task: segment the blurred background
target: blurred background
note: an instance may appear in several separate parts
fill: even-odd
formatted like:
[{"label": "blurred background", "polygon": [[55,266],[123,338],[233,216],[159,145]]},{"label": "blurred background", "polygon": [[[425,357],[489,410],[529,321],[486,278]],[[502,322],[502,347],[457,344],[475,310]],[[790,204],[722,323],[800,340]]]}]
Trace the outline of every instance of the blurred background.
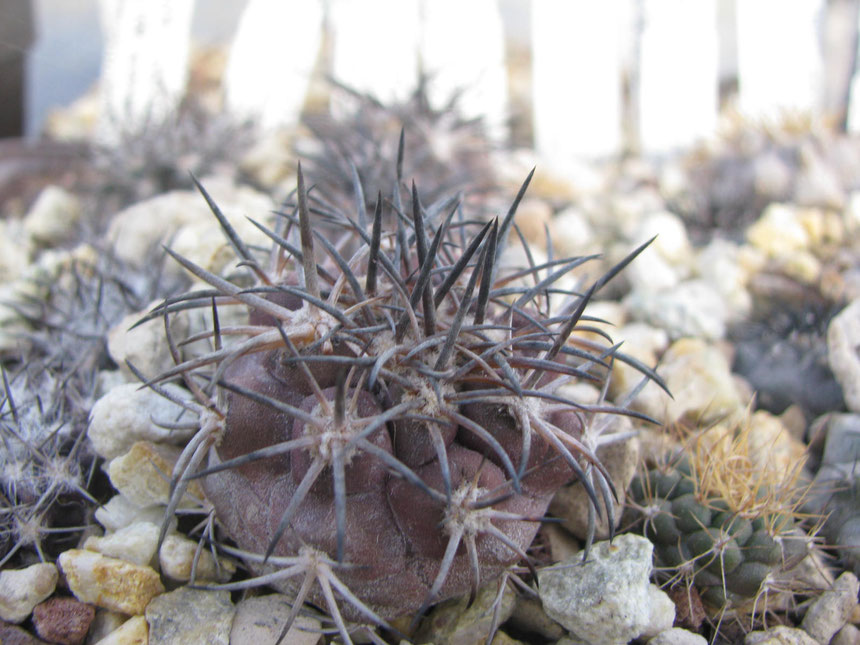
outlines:
[{"label": "blurred background", "polygon": [[563,0],[475,0],[471,2],[384,0],[279,3],[271,0],[144,2],[133,0],[1,0],[0,5],[1,135],[36,137],[49,130],[49,114],[85,96],[102,93],[92,121],[114,119],[129,128],[128,118],[168,110],[179,102],[196,68],[217,78],[225,110],[259,119],[266,126],[289,124],[307,104],[313,79],[326,75],[387,101],[409,95],[419,68],[435,77],[439,103],[458,87],[467,90],[460,106],[467,114],[483,116],[502,140],[535,147],[546,156],[564,158],[573,155],[600,157],[631,150],[659,154],[691,144],[714,133],[722,115],[739,112],[752,119],[782,119],[786,114],[811,116],[840,131],[860,126],[851,119],[851,88],[857,48],[858,0],[696,0],[611,0],[596,4]]}]

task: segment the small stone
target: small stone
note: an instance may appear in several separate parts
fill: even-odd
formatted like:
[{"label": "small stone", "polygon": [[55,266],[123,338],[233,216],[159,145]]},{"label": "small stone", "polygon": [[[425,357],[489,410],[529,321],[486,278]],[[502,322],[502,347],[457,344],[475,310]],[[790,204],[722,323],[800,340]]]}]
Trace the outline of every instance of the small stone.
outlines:
[{"label": "small stone", "polygon": [[857,605],[858,592],[860,588],[857,577],[852,572],[844,572],[836,580],[831,588],[823,592],[813,603],[807,611],[800,626],[819,643],[826,643],[846,624]]},{"label": "small stone", "polygon": [[635,289],[624,301],[628,306],[633,317],[665,330],[671,338],[676,339],[688,336],[704,338],[710,340],[722,339],[725,335],[728,316],[728,311],[722,295],[716,290],[712,284],[701,279],[694,279],[681,282],[670,288],[654,291],[643,289]]},{"label": "small stone", "polygon": [[[126,453],[136,441],[143,440],[167,443],[179,443],[188,439],[194,431],[169,430],[156,425],[156,421],[174,421],[184,412],[182,408],[148,388],[142,388],[136,382],[115,386],[96,402],[91,409],[87,433],[97,454],[109,460]],[[167,391],[182,399],[188,398],[188,392],[181,387],[171,384],[163,384]]]},{"label": "small stone", "polygon": [[56,566],[52,563],[38,563],[22,569],[0,571],[0,619],[13,623],[21,623],[29,616],[35,606],[53,594],[57,585],[58,573]]},{"label": "small stone", "polygon": [[708,641],[703,636],[681,628],[676,627],[665,630],[647,641],[647,645],[707,645]]},{"label": "small stone", "polygon": [[553,217],[553,210],[547,202],[541,199],[527,197],[520,203],[515,216],[515,222],[525,238],[531,246],[545,250],[547,240],[545,227],[549,227],[551,237],[554,238]]},{"label": "small stone", "polygon": [[[276,642],[291,611],[291,598],[280,594],[268,595],[245,599],[238,603],[230,632],[230,645],[259,645]],[[319,621],[309,617],[299,615],[282,642],[292,645],[317,645],[322,637],[322,626]]]},{"label": "small stone", "polygon": [[683,338],[672,344],[664,354],[662,363],[657,370],[666,383],[674,398],[661,397],[659,408],[647,408],[643,410],[668,424],[675,423],[683,417],[694,419],[701,425],[738,414],[743,408],[728,362],[725,357],[717,348],[698,338]]},{"label": "small stone", "polygon": [[[139,268],[146,267],[161,244],[166,243],[185,227],[208,227],[217,231],[217,222],[206,204],[197,191],[175,190],[137,203],[125,209],[112,218],[106,238],[119,259]],[[245,219],[244,214],[268,212],[272,206],[271,199],[250,187],[236,186],[231,180],[212,177],[200,181],[247,244],[254,240],[263,242],[266,238]],[[205,254],[211,256],[228,244],[222,237],[216,248],[199,246],[192,260],[202,266],[201,259]],[[179,267],[168,264],[168,269],[180,273]]]},{"label": "small stone", "polygon": [[145,617],[141,615],[135,616],[127,620],[116,629],[94,644],[95,645],[148,645],[148,637],[149,629]]},{"label": "small stone", "polygon": [[553,244],[557,257],[573,257],[593,254],[599,251],[599,242],[585,213],[575,207],[570,207],[557,214],[553,221],[554,225],[552,235]]},{"label": "small stone", "polygon": [[140,507],[129,501],[124,495],[119,494],[114,496],[105,504],[95,511],[95,519],[109,532],[115,532],[137,522],[149,522],[160,526],[164,516],[164,510],[162,506],[155,505]]},{"label": "small stone", "polygon": [[[166,536],[159,551],[159,560],[162,573],[172,579],[184,582],[190,581],[193,563],[198,547],[198,543],[175,533]],[[209,550],[204,548],[200,552],[195,573],[197,581],[211,581],[226,582],[232,577],[236,570],[236,563],[228,558],[222,557],[216,562]]]},{"label": "small stone", "polygon": [[536,633],[551,641],[555,641],[563,637],[565,633],[564,629],[547,615],[538,599],[522,594],[516,598],[514,609],[508,623],[516,628],[517,633]]},{"label": "small stone", "polygon": [[762,481],[781,481],[803,461],[806,455],[807,449],[806,445],[792,436],[785,427],[779,418],[764,410],[758,410],[751,415],[748,421],[749,431],[748,435],[749,455],[751,460],[756,466],[762,477]]},{"label": "small stone", "polygon": [[102,608],[96,608],[95,616],[90,628],[88,636],[88,643],[97,643],[122,626],[128,619],[127,615]]},{"label": "small stone", "polygon": [[855,300],[830,321],[827,332],[828,360],[834,375],[842,388],[846,404],[851,411],[860,413],[860,350],[860,300]]},{"label": "small stone", "polygon": [[103,537],[90,536],[84,543],[84,549],[100,553],[106,556],[123,560],[135,564],[148,566],[152,564],[156,552],[160,529],[160,525],[145,521],[143,522],[135,522]]},{"label": "small stone", "polygon": [[77,197],[61,187],[52,185],[44,188],[30,209],[23,221],[24,229],[38,244],[49,246],[53,246],[72,238],[81,216],[81,205]]},{"label": "small stone", "polygon": [[834,636],[829,645],[860,645],[860,630],[855,625],[848,623]]},{"label": "small stone", "polygon": [[656,584],[651,584],[648,589],[651,606],[651,611],[648,623],[645,627],[640,635],[640,639],[647,639],[671,629],[675,620],[675,604],[666,592],[661,589]]},{"label": "small stone", "polygon": [[[669,344],[669,336],[665,330],[642,322],[632,322],[612,331],[611,335],[615,343],[622,343],[620,351],[649,367],[654,367],[657,363],[657,357],[663,354]],[[644,377],[641,371],[635,367],[617,359],[613,365],[609,393],[614,401],[620,400],[637,387]],[[668,396],[653,381],[649,381],[639,396],[657,400]]]},{"label": "small stone", "polygon": [[647,215],[639,221],[637,228],[633,235],[633,243],[638,245],[655,238],[647,248],[642,251],[636,259],[635,269],[626,275],[636,290],[640,290],[646,293],[659,291],[673,288],[690,275],[694,257],[691,243],[687,236],[685,225],[679,217],[667,211],[662,211]]},{"label": "small stone", "polygon": [[[639,442],[634,436],[623,440],[604,445],[597,450],[597,456],[609,474],[619,496],[617,508],[622,509],[625,503],[625,491],[635,473],[639,460]],[[558,490],[550,504],[550,513],[561,520],[561,524],[580,540],[586,539],[588,532],[589,497],[581,483],[577,481]],[[600,515],[595,527],[595,535],[597,539],[605,539],[609,538],[608,515],[605,511],[605,506],[601,499]],[[632,425],[628,419],[620,417],[614,422],[618,427],[612,430],[619,433],[632,431]],[[621,522],[621,513],[616,511],[615,529]]]},{"label": "small stone", "polygon": [[228,591],[206,591],[182,587],[174,591],[162,594],[152,600],[146,608],[145,616],[149,627],[149,645],[229,645],[231,627],[235,610]]},{"label": "small stone", "polygon": [[[144,441],[138,441],[123,455],[112,460],[108,467],[108,475],[114,487],[131,502],[141,507],[168,503],[170,491],[169,482],[170,475],[180,454],[180,450],[171,446]],[[196,507],[198,503],[192,498],[203,499],[204,495],[198,481],[192,481],[178,508]]]},{"label": "small stone", "polygon": [[95,610],[93,606],[68,597],[54,597],[36,606],[33,612],[33,622],[38,635],[48,641],[62,645],[79,645],[84,642],[95,614]]},{"label": "small stone", "polygon": [[652,599],[649,580],[652,564],[653,545],[645,538],[631,534],[623,534],[616,537],[611,544],[607,540],[595,544],[587,561],[583,563],[579,558],[565,561],[540,572],[540,596],[547,614],[578,637],[594,645],[618,645],[639,637],[650,624],[652,616]]},{"label": "small stone", "polygon": [[11,623],[0,621],[0,642],[3,645],[49,645],[43,640],[37,638],[25,630]]},{"label": "small stone", "polygon": [[820,645],[817,641],[810,636],[802,629],[785,626],[779,626],[763,631],[754,631],[747,634],[744,640],[744,645]]},{"label": "small stone", "polygon": [[[175,365],[168,344],[165,339],[165,323],[162,315],[137,326],[137,324],[147,312],[135,312],[126,316],[110,329],[107,336],[108,352],[115,363],[129,375],[133,375],[126,362],[131,363],[143,374],[151,377],[166,371]],[[186,312],[179,312],[169,317],[170,334],[174,338],[184,338],[188,336],[189,317]],[[153,307],[158,304],[153,302]]]},{"label": "small stone", "polygon": [[[431,642],[435,645],[461,645],[484,642],[489,634],[494,618],[494,603],[498,593],[498,584],[487,584],[479,590],[472,605],[467,608],[468,597],[464,596],[438,604],[423,621],[417,635],[418,642]],[[510,587],[506,587],[501,600],[501,606],[498,612],[498,624],[504,623],[512,614],[515,602],[514,593]]]},{"label": "small stone", "polygon": [[699,276],[715,289],[721,296],[727,307],[727,321],[731,323],[746,319],[752,308],[752,297],[746,286],[751,276],[741,261],[741,246],[716,236],[696,257],[696,268]]},{"label": "small stone", "polygon": [[807,249],[810,244],[809,236],[799,216],[798,209],[790,204],[774,203],[767,207],[757,221],[748,228],[746,236],[749,243],[761,250],[769,257],[773,259],[780,259],[790,257],[793,253]]},{"label": "small stone", "polygon": [[152,568],[133,564],[84,550],[72,549],[59,555],[59,564],[65,576],[70,589],[78,600],[119,612],[133,615],[142,613],[152,598],[165,591],[157,572]]},{"label": "small stone", "polygon": [[24,270],[30,263],[30,258],[32,250],[32,241],[23,233],[20,221],[0,219],[0,279],[6,285],[11,286],[13,280],[21,276]]}]

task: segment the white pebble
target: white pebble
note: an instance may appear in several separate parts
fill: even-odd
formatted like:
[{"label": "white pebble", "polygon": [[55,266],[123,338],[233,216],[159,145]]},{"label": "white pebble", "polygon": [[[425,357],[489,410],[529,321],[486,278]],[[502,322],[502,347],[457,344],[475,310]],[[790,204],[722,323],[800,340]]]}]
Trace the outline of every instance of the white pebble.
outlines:
[{"label": "white pebble", "polygon": [[[98,455],[110,460],[127,452],[135,442],[142,440],[177,443],[188,439],[194,431],[182,430],[170,430],[156,425],[155,421],[171,422],[177,420],[184,409],[148,388],[141,388],[139,384],[129,383],[115,387],[97,401],[92,408],[87,433]],[[182,388],[168,383],[165,389],[182,398],[188,398],[189,394]],[[186,412],[182,419],[193,420],[191,416]]]},{"label": "white pebble", "polygon": [[66,578],[70,589],[78,600],[114,611],[133,615],[142,614],[151,599],[165,591],[159,575],[152,567],[137,565],[117,559],[108,557],[86,550],[72,549],[59,555],[59,564]]},{"label": "white pebble", "polygon": [[154,523],[144,521],[131,524],[103,537],[91,536],[84,542],[84,548],[106,556],[121,559],[135,564],[148,566],[152,564],[156,552],[160,526]]},{"label": "white pebble", "polygon": [[52,563],[38,563],[23,569],[0,571],[0,619],[13,623],[21,623],[29,616],[35,606],[50,596],[55,590],[58,578],[58,572],[56,566]]},{"label": "white pebble", "polygon": [[828,357],[829,363],[834,375],[841,386],[847,407],[854,412],[860,412],[860,353],[856,350],[860,343],[860,300],[855,300],[830,321],[827,333]]},{"label": "white pebble", "polygon": [[95,511],[95,519],[109,532],[115,532],[136,522],[149,522],[160,525],[164,515],[164,508],[157,505],[141,507],[133,503],[122,495],[118,494],[113,497],[105,504]]},{"label": "white pebble", "polygon": [[[163,574],[174,580],[186,582],[191,580],[191,576],[194,559],[197,552],[198,543],[178,534],[168,534],[164,540],[159,551],[159,562]],[[209,550],[204,547],[200,552],[195,573],[195,579],[199,581],[214,581],[225,582],[230,579],[236,570],[235,562],[228,558],[221,557],[216,561]]]}]

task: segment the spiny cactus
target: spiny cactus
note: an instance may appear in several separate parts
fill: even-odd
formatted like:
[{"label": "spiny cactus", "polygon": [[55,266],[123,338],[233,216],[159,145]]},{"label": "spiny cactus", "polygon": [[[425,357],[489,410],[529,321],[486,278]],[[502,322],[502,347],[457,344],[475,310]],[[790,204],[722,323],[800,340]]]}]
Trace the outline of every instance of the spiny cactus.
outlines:
[{"label": "spiny cactus", "polygon": [[364,199],[369,209],[373,208],[374,193],[353,196],[356,175],[368,187],[389,187],[391,179],[391,161],[397,153],[397,134],[402,127],[409,156],[399,155],[401,177],[420,177],[423,203],[431,210],[433,204],[459,194],[474,207],[491,197],[494,180],[491,160],[494,149],[481,119],[464,119],[455,108],[460,96],[453,94],[447,105],[433,109],[428,94],[432,79],[422,75],[415,90],[405,101],[384,104],[371,95],[334,82],[333,94],[356,104],[346,115],[335,117],[328,113],[308,115],[302,120],[314,137],[298,139],[296,146],[298,155],[303,159],[321,194],[329,201],[335,200],[337,208],[350,208],[354,199]]},{"label": "spiny cactus", "polygon": [[95,501],[90,488],[96,459],[83,439],[89,411],[99,393],[99,372],[112,366],[106,347],[106,333],[119,319],[165,293],[154,272],[140,273],[129,271],[107,253],[85,245],[69,253],[57,252],[50,263],[45,256],[28,281],[28,288],[11,304],[27,328],[21,332],[16,351],[1,357],[2,385],[0,392],[0,494],[0,566],[16,558],[23,564],[33,559],[52,560],[61,549],[73,545]]},{"label": "spiny cactus", "polygon": [[[212,310],[211,352],[186,361],[147,382],[158,391],[162,382],[182,378],[195,397],[183,405],[198,416],[198,431],[181,456],[172,476],[171,515],[191,478],[202,478],[207,497],[257,577],[220,588],[236,589],[266,583],[297,596],[286,631],[305,599],[328,607],[345,642],[351,642],[344,618],[385,625],[385,620],[402,615],[420,616],[433,602],[471,592],[523,559],[555,490],[577,476],[597,508],[598,497],[613,515],[615,490],[594,450],[614,437],[602,435],[601,414],[640,414],[605,402],[585,405],[567,397],[564,384],[582,379],[602,386],[614,360],[628,361],[644,370],[643,381],[657,375],[619,352],[618,347],[571,334],[577,328],[591,329],[585,307],[594,294],[636,256],[642,246],[586,288],[565,292],[556,282],[590,258],[559,258],[537,266],[506,268],[498,262],[530,175],[503,220],[468,220],[455,203],[448,211],[428,213],[413,182],[409,212],[402,208],[404,181],[392,172],[394,189],[390,203],[378,196],[370,218],[359,199],[350,200],[354,210],[340,212],[327,197],[308,190],[299,166],[295,206],[280,213],[275,228],[258,225],[275,242],[271,251],[262,255],[239,239],[216,205],[200,187],[249,276],[235,283],[213,274],[168,250],[181,265],[212,287],[166,301],[146,318],[167,317],[180,310],[202,306]],[[233,304],[249,309],[248,325],[222,328],[218,311]],[[357,179],[353,197],[367,193]],[[393,225],[383,231],[389,210]]]},{"label": "spiny cactus", "polygon": [[801,464],[789,472],[778,473],[776,468],[755,463],[750,459],[747,428],[742,425],[734,434],[721,426],[701,433],[675,458],[637,475],[631,485],[630,497],[634,511],[641,521],[644,534],[655,543],[655,563],[669,583],[680,582],[697,588],[706,606],[716,615],[750,616],[754,619],[768,610],[769,595],[786,590],[785,574],[809,554],[810,539],[798,526],[799,489],[796,484]]}]

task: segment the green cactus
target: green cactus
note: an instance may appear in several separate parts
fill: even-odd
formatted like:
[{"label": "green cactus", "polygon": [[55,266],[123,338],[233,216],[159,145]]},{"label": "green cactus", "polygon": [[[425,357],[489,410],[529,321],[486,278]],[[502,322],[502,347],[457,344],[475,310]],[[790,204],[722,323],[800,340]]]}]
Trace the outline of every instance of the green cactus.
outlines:
[{"label": "green cactus", "polygon": [[785,572],[789,571],[808,555],[811,541],[800,528],[796,511],[796,473],[776,482],[772,473],[762,472],[745,453],[746,439],[742,430],[738,436],[724,435],[718,442],[701,441],[701,435],[670,463],[655,466],[633,478],[630,489],[631,511],[642,522],[644,534],[655,544],[655,566],[673,582],[680,581],[697,588],[705,605],[715,613],[756,614],[764,610],[762,600],[768,593],[784,586]]}]

